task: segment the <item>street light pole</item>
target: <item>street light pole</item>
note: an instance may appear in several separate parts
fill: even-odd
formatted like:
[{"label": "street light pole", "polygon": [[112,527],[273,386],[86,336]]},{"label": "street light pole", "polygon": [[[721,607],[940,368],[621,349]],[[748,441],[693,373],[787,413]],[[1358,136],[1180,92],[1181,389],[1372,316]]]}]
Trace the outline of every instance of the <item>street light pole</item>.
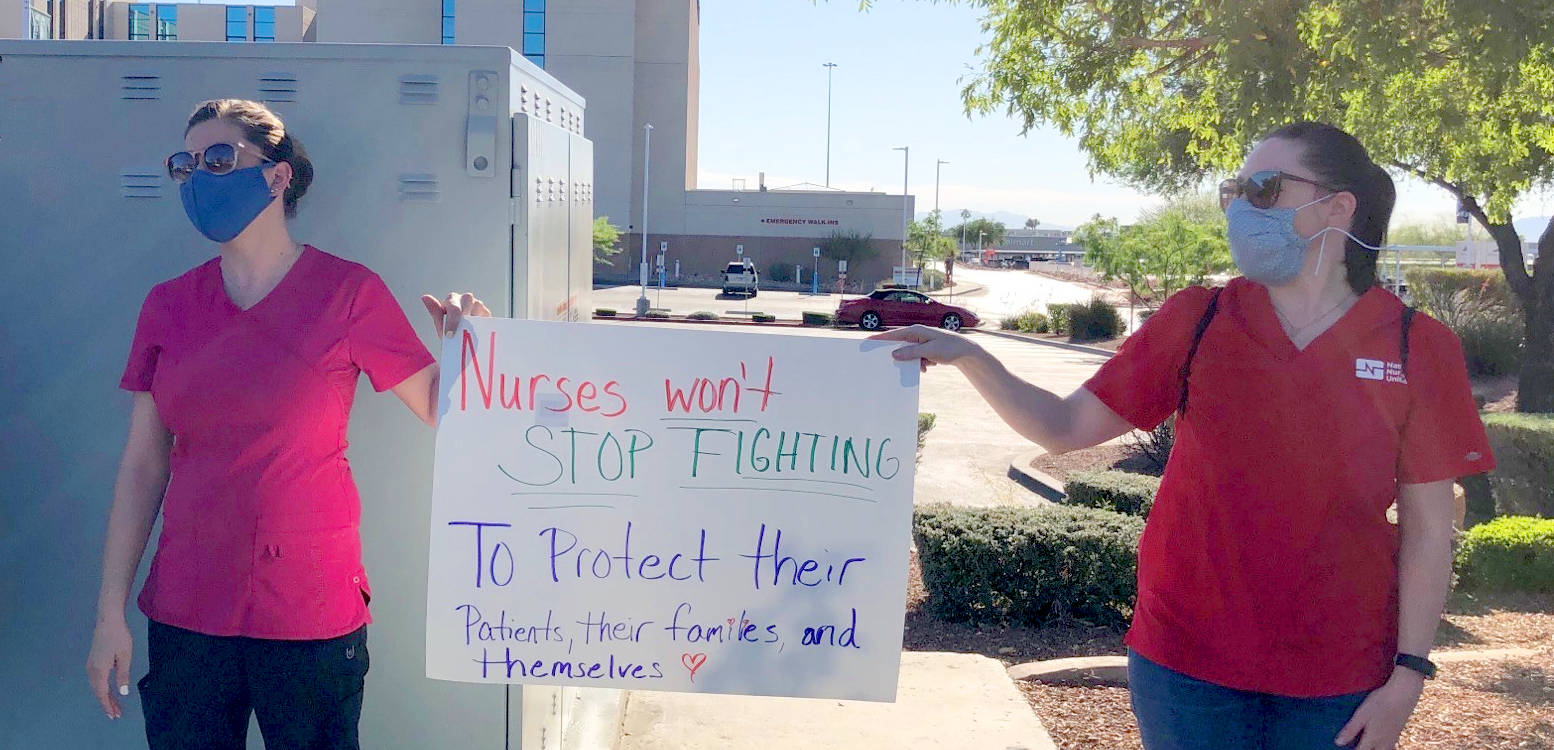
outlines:
[{"label": "street light pole", "polygon": [[901,248],[901,259],[900,266],[904,270],[907,264],[907,241],[909,233],[909,224],[910,220],[908,202],[909,146],[895,147],[891,150],[900,150],[904,152],[903,173],[903,238]]},{"label": "street light pole", "polygon": [[829,188],[830,166],[831,136],[832,104],[832,73],[837,65],[833,62],[827,62],[822,65],[827,68],[827,119],[825,173],[825,186]]},{"label": "street light pole", "polygon": [[936,214],[939,210],[940,206],[939,202],[940,172],[941,165],[951,163],[945,160],[939,159],[936,163],[935,196],[934,209]]},{"label": "street light pole", "polygon": [[638,317],[645,317],[649,307],[649,302],[646,296],[647,270],[648,266],[647,254],[648,234],[649,159],[650,147],[650,137],[653,126],[647,122],[644,126],[644,151],[643,192],[641,214],[641,264],[639,270],[639,280],[641,284],[641,293],[637,303],[637,309]]}]

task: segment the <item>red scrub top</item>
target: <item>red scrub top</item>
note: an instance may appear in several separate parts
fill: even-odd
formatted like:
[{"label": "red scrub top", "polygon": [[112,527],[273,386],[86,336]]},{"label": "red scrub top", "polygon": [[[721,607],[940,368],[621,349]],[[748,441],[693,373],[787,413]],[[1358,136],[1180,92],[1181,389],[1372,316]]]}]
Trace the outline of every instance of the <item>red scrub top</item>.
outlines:
[{"label": "red scrub top", "polygon": [[[1127,644],[1144,657],[1190,676],[1230,688],[1297,697],[1331,696],[1374,689],[1389,679],[1396,651],[1398,611],[1398,529],[1385,517],[1401,483],[1425,483],[1487,472],[1494,464],[1470,388],[1460,342],[1446,326],[1420,313],[1413,319],[1406,372],[1400,366],[1402,302],[1380,286],[1369,289],[1333,326],[1302,350],[1296,350],[1277,319],[1265,286],[1239,277],[1226,286],[1192,363],[1187,414],[1178,421],[1175,444],[1140,544],[1137,602]],[[1195,286],[1171,297],[1084,386],[1138,429],[1153,429],[1177,408],[1182,391],[1181,368],[1213,290]]]},{"label": "red scrub top", "polygon": [[225,291],[218,257],[152,289],[142,307],[121,388],[152,393],[159,415],[174,437],[158,548],[138,602],[143,612],[154,621],[211,635],[296,640],[332,638],[350,632],[370,621],[364,597],[370,590],[362,564],[359,531],[360,502],[346,457],[348,421],[359,373],[365,372],[378,392],[392,387],[434,362],[381,278],[365,267],[308,247],[270,294],[246,311],[234,306]]}]

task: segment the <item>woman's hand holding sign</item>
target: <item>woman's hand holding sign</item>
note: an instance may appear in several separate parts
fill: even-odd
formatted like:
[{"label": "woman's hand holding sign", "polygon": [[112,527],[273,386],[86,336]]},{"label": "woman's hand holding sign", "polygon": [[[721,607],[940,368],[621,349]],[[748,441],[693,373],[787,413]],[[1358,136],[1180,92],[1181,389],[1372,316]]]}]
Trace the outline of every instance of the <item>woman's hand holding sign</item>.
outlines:
[{"label": "woman's hand holding sign", "polygon": [[429,294],[423,295],[421,299],[429,314],[439,337],[452,337],[457,330],[460,322],[464,316],[491,317],[492,313],[482,301],[469,292],[459,293],[451,292],[441,301]]},{"label": "woman's hand holding sign", "polygon": [[897,361],[918,359],[923,372],[932,364],[952,364],[959,368],[972,384],[1002,418],[1021,435],[1055,454],[1090,447],[1124,434],[1133,427],[1086,388],[1079,388],[1065,399],[1013,375],[1004,365],[965,335],[919,325],[874,335],[870,339],[907,342],[892,353]]}]

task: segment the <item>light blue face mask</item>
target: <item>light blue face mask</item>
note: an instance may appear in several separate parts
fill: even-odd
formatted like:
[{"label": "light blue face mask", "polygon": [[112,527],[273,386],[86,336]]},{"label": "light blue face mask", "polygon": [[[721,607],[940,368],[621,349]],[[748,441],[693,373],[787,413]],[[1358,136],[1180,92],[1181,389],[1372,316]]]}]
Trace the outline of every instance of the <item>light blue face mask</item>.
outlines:
[{"label": "light blue face mask", "polygon": [[[1232,200],[1226,209],[1228,241],[1233,261],[1245,277],[1266,285],[1278,286],[1290,283],[1299,276],[1309,242],[1317,236],[1303,237],[1294,229],[1294,219],[1299,210],[1333,196],[1329,194],[1294,208],[1256,208],[1243,198]],[[1318,234],[1324,236],[1329,227]]]},{"label": "light blue face mask", "polygon": [[1310,237],[1301,237],[1294,228],[1294,216],[1301,209],[1327,199],[1334,194],[1329,194],[1297,207],[1258,209],[1243,198],[1234,199],[1226,208],[1228,238],[1233,262],[1246,278],[1268,285],[1285,285],[1298,278],[1309,242],[1319,236],[1323,239],[1314,273],[1320,274],[1327,232],[1338,232],[1367,250],[1380,251],[1381,247],[1368,244],[1347,231],[1337,227],[1326,227]]}]

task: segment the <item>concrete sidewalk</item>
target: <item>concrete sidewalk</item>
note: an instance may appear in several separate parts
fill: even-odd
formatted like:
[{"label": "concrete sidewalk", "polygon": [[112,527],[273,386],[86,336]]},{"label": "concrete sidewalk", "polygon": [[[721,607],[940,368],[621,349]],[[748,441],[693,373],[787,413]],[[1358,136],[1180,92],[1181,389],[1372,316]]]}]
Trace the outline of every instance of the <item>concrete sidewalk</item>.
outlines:
[{"label": "concrete sidewalk", "polygon": [[980,655],[933,652],[903,652],[896,703],[647,692],[631,692],[628,697],[619,750],[712,750],[786,748],[853,750],[934,747],[1003,750],[1055,750],[1055,745],[1000,663]]}]

